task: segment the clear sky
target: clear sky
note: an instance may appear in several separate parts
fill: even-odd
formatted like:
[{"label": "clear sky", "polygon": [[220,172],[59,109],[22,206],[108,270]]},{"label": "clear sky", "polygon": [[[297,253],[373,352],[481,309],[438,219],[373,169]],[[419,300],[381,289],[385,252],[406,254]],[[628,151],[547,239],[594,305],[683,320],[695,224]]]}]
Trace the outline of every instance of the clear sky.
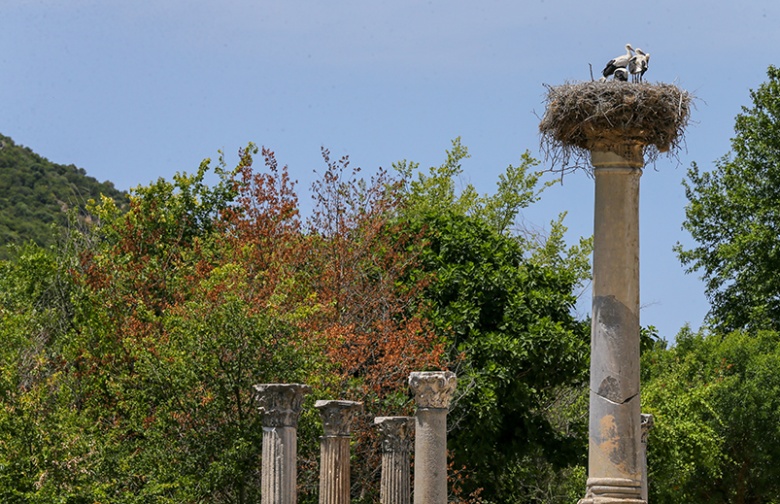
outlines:
[{"label": "clear sky", "polygon": [[[685,274],[671,249],[676,242],[692,243],[681,227],[686,201],[681,183],[692,160],[705,169],[729,151],[735,115],[750,102],[749,92],[765,80],[767,65],[776,64],[780,39],[780,1],[666,0],[647,2],[560,0],[433,0],[429,1],[181,0],[1,0],[0,5],[0,132],[57,163],[74,164],[124,190],[181,171],[193,172],[204,157],[215,157],[221,148],[234,163],[236,150],[250,141],[272,148],[306,191],[321,163],[321,145],[368,171],[404,158],[426,167],[440,164],[452,139],[460,135],[473,156],[464,163],[464,179],[483,192],[492,191],[498,176],[526,150],[539,159],[538,117],[544,113],[544,85],[589,79],[589,62],[596,73],[628,43],[652,54],[646,80],[676,83],[699,97],[679,160],[663,158],[643,173],[641,193],[641,239],[642,325],[654,324],[669,341],[686,322],[698,329],[709,307],[697,274]],[[592,234],[593,181],[583,172],[567,176],[523,215],[526,224],[542,228],[564,210],[572,239]],[[579,311],[589,311],[587,292]]]}]

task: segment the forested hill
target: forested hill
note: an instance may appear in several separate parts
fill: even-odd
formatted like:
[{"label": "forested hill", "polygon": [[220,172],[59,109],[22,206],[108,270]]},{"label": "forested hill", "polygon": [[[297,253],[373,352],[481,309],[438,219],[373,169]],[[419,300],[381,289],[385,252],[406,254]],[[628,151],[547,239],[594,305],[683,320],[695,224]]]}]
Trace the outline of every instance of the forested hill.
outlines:
[{"label": "forested hill", "polygon": [[0,135],[0,260],[8,257],[10,243],[21,243],[31,240],[44,246],[55,241],[57,230],[52,228],[52,223],[63,225],[67,222],[67,209],[78,208],[84,215],[86,202],[91,198],[98,199],[101,194],[111,197],[118,201],[126,201],[127,193],[117,190],[111,182],[101,182],[87,175],[84,169],[71,165],[56,164],[37,154],[27,147],[16,145],[11,138]]}]

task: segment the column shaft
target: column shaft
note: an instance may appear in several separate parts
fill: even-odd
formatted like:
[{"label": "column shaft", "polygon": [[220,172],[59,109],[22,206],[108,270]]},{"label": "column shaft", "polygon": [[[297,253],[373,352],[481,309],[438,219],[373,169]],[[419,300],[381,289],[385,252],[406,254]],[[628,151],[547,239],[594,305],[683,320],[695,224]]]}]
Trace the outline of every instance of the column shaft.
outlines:
[{"label": "column shaft", "polygon": [[320,492],[319,500],[320,504],[348,504],[350,500],[350,437],[335,436],[331,437],[326,436],[321,439],[321,459],[319,488]]},{"label": "column shaft", "polygon": [[610,152],[592,152],[592,161],[595,171],[594,253],[593,258],[593,302],[591,352],[588,488],[584,502],[642,503],[640,493],[641,475],[640,452],[639,335],[639,185],[642,162],[630,161]]},{"label": "column shaft", "polygon": [[382,465],[380,495],[380,504],[409,504],[411,500],[410,475],[410,466],[409,453],[393,452],[386,452],[382,454]]},{"label": "column shaft", "polygon": [[447,409],[429,408],[418,408],[415,417],[415,447],[414,504],[424,504],[447,503],[446,419]]},{"label": "column shaft", "polygon": [[415,420],[411,417],[377,417],[374,421],[380,431],[380,438],[382,446],[382,464],[381,473],[380,504],[410,504],[411,493],[410,480],[410,456],[411,440],[415,427]]},{"label": "column shaft", "polygon": [[261,491],[261,504],[294,504],[297,500],[297,468],[296,464],[297,444],[297,438],[296,429],[291,427],[263,427]]}]

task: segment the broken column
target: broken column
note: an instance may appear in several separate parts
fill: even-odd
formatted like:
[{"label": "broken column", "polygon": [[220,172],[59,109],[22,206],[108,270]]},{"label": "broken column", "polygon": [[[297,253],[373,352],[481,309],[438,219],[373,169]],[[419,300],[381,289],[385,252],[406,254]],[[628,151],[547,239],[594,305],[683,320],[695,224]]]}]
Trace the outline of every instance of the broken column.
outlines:
[{"label": "broken column", "polygon": [[255,384],[255,396],[262,416],[263,431],[261,485],[261,504],[297,504],[297,426],[304,397],[311,390],[309,386],[302,384]]},{"label": "broken column", "polygon": [[591,156],[596,186],[594,228],[592,324],[591,333],[589,471],[585,503],[597,503],[609,498],[621,503],[642,503],[641,497],[639,359],[640,337],[639,314],[639,185],[643,163],[640,145],[626,145],[622,155],[606,150],[593,150]]},{"label": "broken column", "polygon": [[583,161],[589,157],[595,180],[595,195],[591,348],[588,476],[586,493],[580,504],[645,504],[641,492],[642,469],[641,460],[639,356],[640,342],[639,305],[639,184],[646,152],[653,156],[678,148],[683,129],[689,120],[691,96],[675,86],[667,84],[635,84],[620,82],[586,82],[548,87],[547,108],[540,129],[548,155],[567,164],[571,155]]},{"label": "broken column", "polygon": [[652,414],[641,414],[640,429],[641,427],[641,471],[642,475],[641,484],[641,495],[643,500],[648,501],[648,477],[647,454],[647,447],[649,431],[651,430],[654,425],[654,418]]},{"label": "broken column", "polygon": [[436,372],[414,372],[410,374],[409,385],[414,394],[417,407],[415,418],[415,437],[414,494],[414,504],[447,504],[447,456],[446,452],[447,430],[446,419],[450,402],[456,387],[456,378],[454,373],[449,371],[438,371]]},{"label": "broken column", "polygon": [[381,482],[380,491],[380,504],[409,504],[411,495],[410,486],[410,455],[411,443],[415,428],[415,421],[413,417],[397,416],[393,417],[376,417],[374,421],[379,430],[382,450]]},{"label": "broken column", "polygon": [[315,402],[315,407],[319,409],[323,423],[324,434],[321,438],[319,497],[319,504],[349,504],[350,500],[350,427],[355,414],[362,409],[362,403],[353,401],[335,400],[319,400]]}]

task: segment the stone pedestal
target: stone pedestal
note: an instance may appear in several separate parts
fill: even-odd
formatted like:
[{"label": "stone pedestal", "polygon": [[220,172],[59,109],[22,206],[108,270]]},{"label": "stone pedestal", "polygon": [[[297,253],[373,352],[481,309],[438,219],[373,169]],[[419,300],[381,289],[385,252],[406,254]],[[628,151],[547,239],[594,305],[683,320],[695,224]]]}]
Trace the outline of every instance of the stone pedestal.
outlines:
[{"label": "stone pedestal", "polygon": [[456,387],[456,375],[448,370],[438,372],[420,372],[410,373],[409,384],[414,394],[417,407],[415,424],[414,504],[447,504],[446,418],[450,401]]},{"label": "stone pedestal", "polygon": [[399,417],[376,417],[374,421],[379,430],[382,449],[382,459],[380,497],[380,504],[410,504],[410,455],[411,443],[415,427],[415,420],[411,417],[397,416]]},{"label": "stone pedestal", "polygon": [[641,462],[641,471],[642,475],[641,484],[641,498],[646,501],[648,501],[648,478],[647,455],[647,445],[649,432],[654,425],[654,418],[652,414],[641,414],[641,420],[640,424],[641,432],[641,454],[640,458]]},{"label": "stone pedestal", "polygon": [[580,504],[644,504],[641,495],[640,399],[639,366],[640,333],[639,316],[639,185],[643,163],[640,145],[622,145],[608,151],[592,150],[595,181],[595,198],[593,270],[593,301],[591,346],[588,479],[586,495]]},{"label": "stone pedestal", "polygon": [[310,387],[302,384],[255,384],[255,395],[263,420],[262,470],[261,475],[261,504],[297,504],[297,425],[305,393],[310,393]]},{"label": "stone pedestal", "polygon": [[323,422],[324,434],[321,438],[319,497],[319,504],[349,504],[350,500],[350,428],[354,415],[362,409],[362,403],[350,401],[336,400],[320,400],[315,402],[315,407],[319,409]]}]

